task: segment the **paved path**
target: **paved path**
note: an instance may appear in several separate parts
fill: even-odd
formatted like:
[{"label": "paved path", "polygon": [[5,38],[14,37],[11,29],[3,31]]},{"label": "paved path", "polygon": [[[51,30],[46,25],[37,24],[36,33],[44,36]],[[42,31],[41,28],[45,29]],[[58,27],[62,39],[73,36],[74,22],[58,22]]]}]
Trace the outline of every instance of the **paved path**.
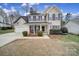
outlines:
[{"label": "paved path", "polygon": [[18,38],[22,37],[22,34],[20,33],[8,33],[0,35],[0,47],[12,41],[16,40],[16,38]]},{"label": "paved path", "polygon": [[46,35],[45,35],[42,37],[22,37],[24,36],[20,33],[6,33],[8,34],[4,34],[0,35],[0,47],[1,47],[7,44],[8,43],[9,43],[17,39],[51,39]]}]

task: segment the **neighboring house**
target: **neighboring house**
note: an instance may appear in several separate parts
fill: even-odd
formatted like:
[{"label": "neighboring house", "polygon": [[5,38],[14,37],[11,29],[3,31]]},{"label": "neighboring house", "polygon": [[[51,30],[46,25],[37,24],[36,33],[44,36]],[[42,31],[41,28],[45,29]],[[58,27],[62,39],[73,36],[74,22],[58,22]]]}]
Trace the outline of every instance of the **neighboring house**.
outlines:
[{"label": "neighboring house", "polygon": [[4,10],[0,8],[0,27],[10,27],[10,23],[9,25],[8,22],[7,14],[3,11]]},{"label": "neighboring house", "polygon": [[71,20],[65,25],[68,29],[68,32],[74,34],[79,34],[79,20]]},{"label": "neighboring house", "polygon": [[0,27],[11,27],[11,25],[7,23],[0,22]]},{"label": "neighboring house", "polygon": [[50,33],[50,29],[60,30],[61,28],[61,27],[62,13],[60,9],[55,6],[54,7],[50,7],[45,10],[42,14],[40,13],[36,13],[30,14],[26,16],[22,16],[17,19],[14,23],[15,23],[14,28],[15,26],[15,32],[19,32],[28,31],[28,33],[32,33],[35,34],[39,31],[41,31],[45,34],[49,34]]}]

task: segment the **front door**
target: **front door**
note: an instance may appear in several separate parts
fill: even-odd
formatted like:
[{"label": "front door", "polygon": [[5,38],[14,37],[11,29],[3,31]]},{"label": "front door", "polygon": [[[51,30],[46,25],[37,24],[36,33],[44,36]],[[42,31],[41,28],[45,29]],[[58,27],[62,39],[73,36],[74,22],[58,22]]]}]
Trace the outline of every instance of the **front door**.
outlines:
[{"label": "front door", "polygon": [[39,30],[40,32],[40,27],[41,26],[37,25],[35,27],[35,32],[36,34]]},{"label": "front door", "polygon": [[34,33],[33,25],[30,25],[30,33]]},{"label": "front door", "polygon": [[42,31],[45,32],[45,26],[42,26]]}]

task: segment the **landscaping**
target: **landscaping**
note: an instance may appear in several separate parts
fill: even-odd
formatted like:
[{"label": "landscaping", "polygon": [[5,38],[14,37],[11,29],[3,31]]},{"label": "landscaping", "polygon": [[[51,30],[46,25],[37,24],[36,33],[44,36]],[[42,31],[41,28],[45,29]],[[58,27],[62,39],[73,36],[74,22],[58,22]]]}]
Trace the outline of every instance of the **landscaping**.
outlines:
[{"label": "landscaping", "polygon": [[11,33],[9,32],[14,32],[14,29],[6,29],[4,30],[0,29],[0,34]]},{"label": "landscaping", "polygon": [[71,41],[79,43],[79,36],[77,35],[72,34],[69,34],[65,35],[61,35],[63,36],[62,40],[65,41]]}]

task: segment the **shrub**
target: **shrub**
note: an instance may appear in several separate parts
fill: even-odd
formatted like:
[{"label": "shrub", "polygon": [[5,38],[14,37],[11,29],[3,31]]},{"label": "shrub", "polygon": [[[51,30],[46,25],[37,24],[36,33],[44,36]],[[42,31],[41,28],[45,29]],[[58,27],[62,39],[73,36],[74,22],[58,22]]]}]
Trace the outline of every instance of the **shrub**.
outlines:
[{"label": "shrub", "polygon": [[7,27],[1,27],[1,30],[7,30]]},{"label": "shrub", "polygon": [[23,36],[27,36],[28,35],[27,31],[24,31],[22,32]]},{"label": "shrub", "polygon": [[38,37],[39,36],[43,36],[43,32],[42,31],[38,31],[40,32],[37,32]]},{"label": "shrub", "polygon": [[13,29],[13,27],[1,27],[1,30],[4,30]]},{"label": "shrub", "polygon": [[68,33],[68,29],[66,27],[62,27],[61,29],[62,33]]},{"label": "shrub", "polygon": [[61,30],[58,30],[50,29],[50,34],[60,34],[61,32]]},{"label": "shrub", "polygon": [[7,29],[13,29],[13,27],[7,27]]}]

